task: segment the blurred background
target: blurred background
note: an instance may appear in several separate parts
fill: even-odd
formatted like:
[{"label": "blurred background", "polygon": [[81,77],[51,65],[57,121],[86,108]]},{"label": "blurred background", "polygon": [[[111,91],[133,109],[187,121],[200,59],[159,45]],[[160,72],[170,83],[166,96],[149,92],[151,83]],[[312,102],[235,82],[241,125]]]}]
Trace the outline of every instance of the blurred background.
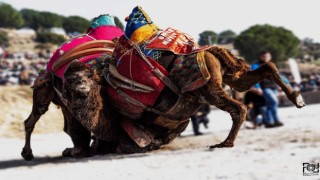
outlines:
[{"label": "blurred background", "polygon": [[[195,2],[171,1],[152,2],[146,1],[80,0],[76,2],[68,1],[5,0],[0,2],[0,158],[0,176],[15,179],[28,177],[32,178],[47,179],[47,173],[52,173],[57,177],[63,178],[74,175],[83,180],[94,173],[96,178],[108,177],[114,179],[173,179],[177,178],[192,179],[304,179],[304,163],[319,165],[320,159],[320,121],[320,39],[318,17],[319,3],[315,0],[289,2],[281,1],[250,0],[238,1],[234,0],[216,1],[199,0]],[[32,163],[25,163],[20,156],[24,135],[23,121],[28,117],[32,107],[32,85],[40,70],[44,68],[57,47],[69,37],[85,33],[91,19],[101,14],[110,14],[115,17],[116,25],[123,29],[125,25],[124,19],[136,5],[142,6],[156,24],[163,28],[173,27],[190,34],[201,45],[217,45],[227,48],[235,55],[244,59],[250,64],[263,64],[264,53],[269,54],[285,80],[293,89],[300,91],[308,106],[302,109],[296,109],[277,86],[273,106],[277,111],[278,118],[270,122],[264,116],[263,108],[269,109],[270,101],[266,96],[265,85],[255,87],[250,92],[253,97],[245,93],[238,93],[226,86],[225,89],[235,98],[245,103],[249,109],[247,120],[240,131],[235,147],[231,149],[218,149],[210,152],[206,146],[218,143],[226,137],[232,122],[228,114],[212,107],[205,107],[193,117],[186,131],[171,144],[158,151],[142,155],[117,155],[91,158],[93,160],[69,160],[58,158],[64,148],[71,145],[71,141],[67,135],[63,133],[63,116],[59,109],[52,104],[49,110],[39,121],[35,129],[33,144],[35,159]],[[75,174],[73,169],[85,170],[90,166],[92,170]],[[320,179],[319,174],[308,178]],[[55,173],[51,172],[50,168],[55,168]]]}]

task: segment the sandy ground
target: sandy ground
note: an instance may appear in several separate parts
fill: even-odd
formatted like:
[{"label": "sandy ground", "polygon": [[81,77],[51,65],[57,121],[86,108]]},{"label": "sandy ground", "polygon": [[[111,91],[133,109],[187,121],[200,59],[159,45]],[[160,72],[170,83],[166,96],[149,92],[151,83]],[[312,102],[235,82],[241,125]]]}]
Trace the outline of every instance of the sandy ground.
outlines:
[{"label": "sandy ground", "polygon": [[[24,138],[24,129],[23,122],[29,115],[32,109],[32,91],[31,86],[1,86],[0,89],[0,137],[17,137]],[[35,129],[35,133],[61,132],[61,130],[63,127],[63,117],[61,111],[55,105],[51,104],[50,108],[46,114],[42,116]]]},{"label": "sandy ground", "polygon": [[191,126],[183,133],[182,137],[177,139],[169,145],[164,147],[160,150],[143,154],[121,155],[109,155],[83,159],[62,158],[60,154],[67,147],[71,147],[71,142],[68,136],[61,132],[48,134],[38,134],[33,136],[32,145],[35,158],[32,162],[26,162],[19,156],[24,141],[20,138],[14,138],[0,137],[0,179],[25,179],[60,179],[117,179],[129,180],[158,179],[164,180],[169,179],[242,179],[246,180],[255,179],[320,179],[320,175],[305,177],[302,172],[304,162],[315,163],[320,163],[320,104],[308,106],[300,110],[293,107],[280,108],[280,117],[286,126],[280,128],[268,129],[263,128],[256,130],[241,129],[234,148],[209,151],[206,146],[216,144],[225,138],[231,125],[230,115],[221,111],[211,111],[210,116],[210,126],[208,130],[203,130],[206,134],[198,137],[192,136]]}]

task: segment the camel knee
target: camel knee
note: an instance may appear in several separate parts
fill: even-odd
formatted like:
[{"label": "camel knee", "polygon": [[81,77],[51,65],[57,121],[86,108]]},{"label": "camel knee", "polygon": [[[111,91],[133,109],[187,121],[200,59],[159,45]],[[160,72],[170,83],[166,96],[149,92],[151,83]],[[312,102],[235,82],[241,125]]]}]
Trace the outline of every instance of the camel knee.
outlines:
[{"label": "camel knee", "polygon": [[42,105],[38,105],[36,108],[38,114],[41,115],[45,114],[48,110],[48,106],[50,105],[44,104]]},{"label": "camel knee", "polygon": [[33,130],[35,125],[36,124],[32,123],[32,120],[30,118],[30,117],[24,121],[25,132],[28,133],[32,133]]},{"label": "camel knee", "polygon": [[[245,116],[247,113],[247,106],[243,104],[239,105],[239,114],[245,117]],[[243,120],[244,120],[244,118],[240,118]]]},{"label": "camel knee", "polygon": [[240,105],[236,106],[233,112],[234,113],[231,113],[233,123],[234,122],[238,122],[242,123],[245,119],[245,117],[247,113],[247,107],[243,104],[238,104]]}]

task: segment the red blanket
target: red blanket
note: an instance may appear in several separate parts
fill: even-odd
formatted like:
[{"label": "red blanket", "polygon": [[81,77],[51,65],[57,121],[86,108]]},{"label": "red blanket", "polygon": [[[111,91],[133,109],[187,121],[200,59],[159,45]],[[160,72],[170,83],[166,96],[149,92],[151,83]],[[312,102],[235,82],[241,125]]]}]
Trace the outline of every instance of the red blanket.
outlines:
[{"label": "red blanket", "polygon": [[[152,70],[145,61],[143,61],[137,51],[133,49],[124,36],[122,36],[119,40],[114,51],[115,63],[117,69],[120,74],[128,78],[151,87],[155,89],[153,92],[149,93],[137,92],[125,89],[119,88],[124,92],[133,98],[139,101],[147,106],[153,106],[157,98],[163,89],[164,89],[165,85],[158,77],[153,74]],[[142,108],[129,103],[121,96],[111,87],[109,87],[108,92],[113,103],[115,103],[114,105],[124,113],[134,115],[141,113],[144,111]],[[168,72],[164,68],[151,58],[148,58],[152,65],[168,76]]]}]

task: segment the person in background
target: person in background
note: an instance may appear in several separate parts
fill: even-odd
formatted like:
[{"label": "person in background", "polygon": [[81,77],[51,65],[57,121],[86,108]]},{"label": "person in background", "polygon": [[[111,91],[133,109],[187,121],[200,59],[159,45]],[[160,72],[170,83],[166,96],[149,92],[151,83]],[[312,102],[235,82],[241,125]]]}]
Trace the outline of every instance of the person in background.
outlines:
[{"label": "person in background", "polygon": [[195,135],[200,135],[204,134],[200,132],[199,129],[200,124],[203,123],[203,125],[206,127],[204,128],[208,128],[209,119],[208,119],[207,115],[209,114],[210,110],[210,106],[207,104],[203,104],[200,108],[191,118],[193,129]]},{"label": "person in background", "polygon": [[[248,108],[248,120],[249,118],[252,122],[253,120],[253,128],[251,129],[255,129],[263,124],[267,124],[267,110],[266,103],[265,99],[262,94],[259,94],[255,88],[250,89],[247,93],[246,92],[244,99],[244,103]],[[258,118],[258,115],[261,115],[262,118]]]},{"label": "person in background", "polygon": [[[254,86],[254,90],[257,94],[262,95],[264,96],[266,103],[267,111],[266,122],[264,123],[267,128],[283,126],[283,124],[280,120],[278,114],[278,107],[279,103],[278,94],[278,88],[277,84],[272,81],[268,79],[264,79],[259,83]],[[271,53],[267,51],[262,51],[259,55],[259,59],[257,63],[253,64],[251,67],[252,71],[258,68],[263,64],[271,61],[272,59]]]}]

